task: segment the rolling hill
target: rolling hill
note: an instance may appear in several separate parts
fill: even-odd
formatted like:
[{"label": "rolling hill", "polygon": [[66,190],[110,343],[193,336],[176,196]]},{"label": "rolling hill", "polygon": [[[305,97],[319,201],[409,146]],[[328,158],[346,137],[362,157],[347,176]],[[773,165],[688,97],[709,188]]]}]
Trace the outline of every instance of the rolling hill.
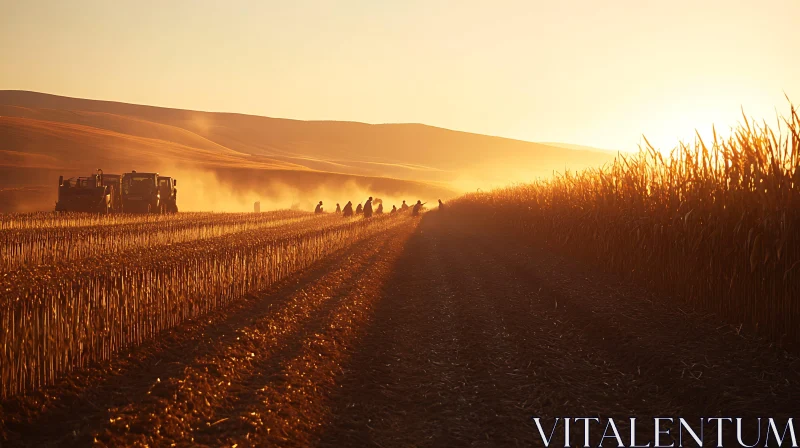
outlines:
[{"label": "rolling hill", "polygon": [[255,199],[276,207],[296,206],[310,207],[318,198],[329,202],[361,201],[360,197],[371,194],[392,200],[449,197],[460,190],[550,175],[554,170],[579,169],[609,162],[613,156],[609,153],[560,147],[450,130],[418,124],[369,124],[352,122],[291,120],[229,113],[204,112],[57,96],[35,92],[0,90],[0,211],[20,211],[50,209],[55,199],[55,181],[60,174],[71,176],[102,168],[107,172],[139,170],[168,172],[179,179],[184,209],[247,210]]}]

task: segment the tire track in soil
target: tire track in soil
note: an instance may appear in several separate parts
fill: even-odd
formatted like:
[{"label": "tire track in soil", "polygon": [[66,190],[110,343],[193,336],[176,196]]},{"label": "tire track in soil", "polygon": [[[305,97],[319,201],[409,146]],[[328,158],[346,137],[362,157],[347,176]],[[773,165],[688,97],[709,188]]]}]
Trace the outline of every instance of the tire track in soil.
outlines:
[{"label": "tire track in soil", "polygon": [[112,410],[112,422],[98,438],[109,446],[138,444],[159,445],[174,443],[201,446],[218,446],[222,445],[259,446],[278,444],[305,445],[306,436],[327,417],[324,401],[341,371],[339,365],[347,356],[348,347],[355,344],[364,322],[370,312],[370,303],[380,297],[381,277],[391,270],[391,260],[399,251],[413,226],[409,223],[402,228],[364,243],[364,251],[355,262],[345,265],[301,291],[275,316],[266,316],[237,331],[238,337],[229,344],[221,344],[187,368],[182,377],[155,384],[151,394],[157,397]]},{"label": "tire track in soil", "polygon": [[[242,446],[255,445],[307,446],[314,441],[317,429],[331,418],[327,397],[337,388],[343,374],[342,365],[349,359],[352,348],[358,346],[375,304],[381,297],[381,291],[385,278],[391,271],[396,254],[374,262],[365,278],[355,284],[348,295],[345,302],[336,312],[327,318],[322,330],[304,341],[302,351],[295,357],[280,363],[280,371],[285,374],[277,376],[260,375],[250,393],[243,396],[240,405],[227,414],[247,422],[236,430],[222,430],[225,441]],[[390,242],[389,246],[401,246],[408,235]],[[274,433],[268,429],[278,429]]]},{"label": "tire track in soil", "polygon": [[418,231],[409,239],[406,251],[397,262],[394,273],[384,288],[384,297],[377,305],[372,323],[350,362],[345,365],[341,388],[332,398],[331,413],[335,416],[319,433],[321,446],[416,446],[441,434],[443,417],[425,411],[430,408],[453,415],[445,409],[464,405],[452,391],[452,385],[467,376],[460,357],[459,343],[456,336],[454,296],[444,278],[443,264],[432,234],[427,229],[424,217]]},{"label": "tire track in soil", "polygon": [[[531,399],[513,391],[532,384],[536,389],[535,395],[540,397],[543,391],[538,381],[531,378],[533,360],[521,364],[520,348],[515,342],[503,317],[498,311],[502,301],[509,293],[509,283],[502,280],[491,266],[483,266],[480,262],[481,255],[471,242],[458,240],[452,232],[441,224],[440,215],[431,215],[431,227],[442,236],[438,243],[441,260],[448,260],[445,277],[458,302],[455,315],[461,347],[462,358],[470,373],[456,389],[461,396],[460,400],[468,404],[467,411],[459,416],[454,415],[443,420],[449,429],[439,441],[434,440],[432,445],[509,446],[518,446],[530,440],[529,414],[522,409],[535,404],[526,402]],[[539,326],[538,322],[528,322],[533,326]]]},{"label": "tire track in soil", "polygon": [[[1,403],[0,446],[85,446],[91,444],[95,434],[109,423],[111,409],[124,406],[145,397],[159,378],[166,379],[180,376],[187,367],[219,344],[230,344],[237,336],[236,329],[246,323],[251,323],[288,305],[291,298],[310,284],[314,284],[330,273],[339,271],[365,255],[360,248],[350,247],[316,264],[304,272],[278,283],[268,290],[258,294],[252,294],[224,309],[164,332],[159,337],[121,354],[115,359],[74,372],[53,385],[23,397],[16,397]],[[399,229],[374,236],[374,241]],[[372,257],[379,255],[374,251],[370,251]]]},{"label": "tire track in soil", "polygon": [[476,235],[492,235],[487,229],[477,229],[451,219],[448,225],[460,228],[486,248],[493,262],[514,273],[549,302],[559,303],[558,314],[563,320],[572,322],[585,334],[593,349],[604,353],[604,358],[630,377],[645,378],[653,389],[678,407],[674,414],[689,418],[720,415],[792,417],[800,400],[800,359],[760,341],[748,340],[735,334],[711,316],[683,312],[680,308],[683,304],[653,295],[624,281],[590,271],[553,254],[545,249],[500,236],[476,239]]},{"label": "tire track in soil", "polygon": [[300,348],[293,357],[286,357],[261,364],[246,381],[245,386],[236,397],[232,406],[220,410],[219,417],[227,419],[219,428],[215,437],[218,442],[224,440],[228,445],[251,446],[307,446],[313,439],[316,428],[329,419],[327,397],[337,386],[337,382],[342,373],[341,366],[349,356],[350,347],[358,346],[366,321],[370,318],[374,304],[380,297],[384,278],[392,270],[394,260],[400,252],[412,229],[408,228],[385,241],[379,250],[381,256],[369,263],[368,267],[346,288],[341,302],[337,308],[323,318],[314,331],[298,342]]},{"label": "tire track in soil", "polygon": [[[370,330],[370,344],[363,346],[348,369],[356,375],[347,379],[334,407],[337,418],[322,435],[323,446],[413,446],[536,446],[539,436],[530,418],[569,415],[591,416],[602,410],[627,417],[638,408],[650,408],[638,400],[614,400],[637,392],[640,398],[648,386],[619,374],[589,349],[581,333],[549,316],[539,305],[533,310],[529,291],[520,287],[523,283],[489,260],[470,237],[452,234],[435,213],[424,218],[419,234],[412,238],[405,262],[398,263],[398,278],[376,313],[375,325]],[[409,283],[406,278],[423,278],[423,282]],[[657,395],[649,394],[655,403],[664,403]],[[436,293],[415,294],[433,289]]]}]

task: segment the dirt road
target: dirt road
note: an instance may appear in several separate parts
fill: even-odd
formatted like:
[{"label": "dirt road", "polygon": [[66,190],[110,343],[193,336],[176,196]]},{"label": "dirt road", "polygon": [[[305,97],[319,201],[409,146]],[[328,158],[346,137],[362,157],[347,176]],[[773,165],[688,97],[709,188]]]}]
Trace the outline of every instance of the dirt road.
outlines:
[{"label": "dirt road", "polygon": [[800,398],[800,361],[764,343],[749,339],[711,317],[691,313],[674,302],[642,291],[620,280],[607,278],[540,248],[527,246],[446,215],[431,212],[415,223],[342,253],[298,277],[204,320],[185,325],[111,362],[77,374],[47,390],[2,404],[1,446],[171,445],[184,446],[541,446],[541,441],[531,416],[631,417],[676,416],[792,416]]}]

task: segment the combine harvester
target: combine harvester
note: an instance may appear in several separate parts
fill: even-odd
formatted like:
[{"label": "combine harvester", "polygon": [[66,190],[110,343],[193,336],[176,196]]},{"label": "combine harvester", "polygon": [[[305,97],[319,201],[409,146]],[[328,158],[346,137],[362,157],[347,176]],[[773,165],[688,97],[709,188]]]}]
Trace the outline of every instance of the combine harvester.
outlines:
[{"label": "combine harvester", "polygon": [[177,180],[157,173],[138,173],[134,171],[122,175],[106,174],[99,170],[91,176],[66,179],[59,177],[58,200],[54,210],[68,212],[123,213],[177,213]]},{"label": "combine harvester", "polygon": [[98,169],[96,174],[86,177],[78,177],[66,179],[59,177],[58,197],[55,209],[56,211],[73,212],[85,212],[108,213],[122,211],[121,190],[121,175],[103,174],[102,170]]}]

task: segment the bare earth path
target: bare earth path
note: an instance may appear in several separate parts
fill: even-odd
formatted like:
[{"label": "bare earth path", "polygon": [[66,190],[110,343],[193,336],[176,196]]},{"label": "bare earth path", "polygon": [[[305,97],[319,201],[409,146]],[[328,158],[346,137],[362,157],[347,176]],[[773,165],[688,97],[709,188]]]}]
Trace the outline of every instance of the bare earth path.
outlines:
[{"label": "bare earth path", "polygon": [[490,446],[542,446],[532,416],[614,417],[693,416],[793,416],[800,400],[800,361],[766,344],[748,339],[711,317],[690,313],[675,303],[660,299],[618,280],[606,278],[543,249],[519,245],[510,238],[436,212],[425,215],[417,225],[405,226],[336,256],[296,278],[205,321],[187,324],[111,363],[77,375],[44,392],[3,403],[0,446],[172,446]]}]

